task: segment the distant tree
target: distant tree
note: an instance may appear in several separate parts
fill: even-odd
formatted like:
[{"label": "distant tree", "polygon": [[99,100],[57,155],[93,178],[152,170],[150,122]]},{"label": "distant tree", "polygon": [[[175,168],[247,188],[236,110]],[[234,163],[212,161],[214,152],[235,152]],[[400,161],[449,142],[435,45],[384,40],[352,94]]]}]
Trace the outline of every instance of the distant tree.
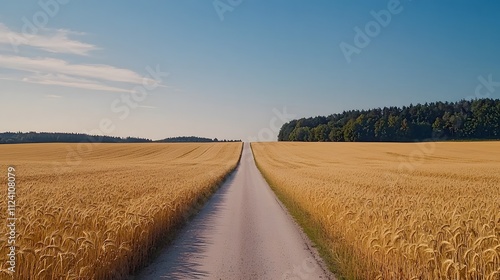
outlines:
[{"label": "distant tree", "polygon": [[344,138],[343,129],[339,127],[336,127],[332,128],[329,134],[329,140],[333,142],[343,142],[344,140]]},{"label": "distant tree", "polygon": [[444,124],[445,124],[443,120],[439,117],[438,116],[432,125],[433,131],[433,133],[442,134],[444,131]]},{"label": "distant tree", "polygon": [[290,135],[294,129],[295,129],[297,124],[297,120],[294,120],[284,124],[281,128],[278,135],[278,141],[289,141]]},{"label": "distant tree", "polygon": [[311,141],[324,142],[329,141],[329,134],[331,129],[330,128],[327,124],[321,124],[311,129],[312,138]]},{"label": "distant tree", "polygon": [[412,126],[405,117],[401,122],[400,131],[401,139],[406,141],[407,140],[411,139],[412,131]]},{"label": "distant tree", "polygon": [[380,141],[385,141],[389,140],[388,129],[387,122],[385,121],[386,120],[382,118],[376,121],[374,129],[375,134],[375,138],[379,140]]},{"label": "distant tree", "polygon": [[312,141],[311,134],[309,127],[299,127],[295,129],[294,129],[290,135],[290,140],[293,141],[305,141],[303,142]]}]

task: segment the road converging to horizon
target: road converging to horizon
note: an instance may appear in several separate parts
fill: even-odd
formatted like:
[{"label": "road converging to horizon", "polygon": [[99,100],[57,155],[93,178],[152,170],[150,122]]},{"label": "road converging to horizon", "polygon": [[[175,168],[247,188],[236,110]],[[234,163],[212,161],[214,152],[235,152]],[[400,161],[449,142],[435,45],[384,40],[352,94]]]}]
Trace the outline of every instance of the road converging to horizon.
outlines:
[{"label": "road converging to horizon", "polygon": [[204,207],[181,231],[174,242],[169,246],[147,267],[135,279],[302,279],[333,279],[330,273],[325,271],[325,266],[307,238],[282,206],[255,165],[253,155],[249,144],[245,143],[239,165]]}]

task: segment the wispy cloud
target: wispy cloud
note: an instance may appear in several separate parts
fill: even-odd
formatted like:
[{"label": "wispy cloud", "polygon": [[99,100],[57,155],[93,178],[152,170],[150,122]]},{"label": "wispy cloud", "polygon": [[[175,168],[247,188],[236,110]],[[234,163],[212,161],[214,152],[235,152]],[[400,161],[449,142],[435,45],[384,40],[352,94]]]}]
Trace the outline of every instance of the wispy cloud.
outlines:
[{"label": "wispy cloud", "polygon": [[35,75],[23,78],[22,81],[32,83],[47,85],[54,85],[70,87],[85,89],[94,90],[104,91],[121,92],[131,92],[131,90],[110,86],[91,80],[79,78],[58,74],[48,74],[44,75]]},{"label": "wispy cloud", "polygon": [[[35,73],[56,73],[66,75],[89,78],[107,81],[121,82],[135,84],[141,84],[145,78],[133,71],[128,69],[114,67],[114,66],[99,64],[72,64],[64,60],[51,58],[31,58],[19,56],[8,56],[0,55],[0,67],[10,69],[25,71]],[[149,79],[145,80],[152,83],[156,82]]]},{"label": "wispy cloud", "polygon": [[63,97],[59,95],[49,94],[50,95],[45,95],[46,98],[59,98]]},{"label": "wispy cloud", "polygon": [[68,87],[83,89],[103,91],[131,93],[134,90],[117,87],[110,86],[94,81],[85,79],[81,79],[69,76],[62,75],[56,74],[57,75],[49,74],[42,75],[40,74],[34,74],[36,75],[26,76],[21,78],[13,76],[0,76],[0,80],[5,80],[28,83],[44,85],[52,85]]},{"label": "wispy cloud", "polygon": [[80,61],[92,51],[98,49],[95,45],[90,44],[70,39],[68,35],[83,35],[85,34],[62,29],[54,30],[44,29],[36,35],[26,35],[14,32],[0,22],[0,69],[6,69],[9,74],[2,76],[0,80],[9,80],[44,85],[60,86],[91,90],[131,93],[133,85],[150,84],[155,84],[161,87],[166,87],[157,81],[143,76],[132,70],[104,64],[90,64],[81,62],[77,63],[58,58],[40,57],[29,57],[22,55],[9,54],[4,54],[10,44],[24,45],[52,53],[56,56],[60,54],[71,54],[82,55]]},{"label": "wispy cloud", "polygon": [[41,29],[39,34],[25,34],[16,32],[11,30],[1,22],[0,25],[0,44],[12,46],[16,51],[19,46],[25,46],[43,50],[52,53],[60,53],[80,55],[84,56],[89,54],[89,52],[99,49],[96,46],[91,44],[82,42],[69,38],[70,35],[83,35],[83,33],[79,33],[63,29]]}]

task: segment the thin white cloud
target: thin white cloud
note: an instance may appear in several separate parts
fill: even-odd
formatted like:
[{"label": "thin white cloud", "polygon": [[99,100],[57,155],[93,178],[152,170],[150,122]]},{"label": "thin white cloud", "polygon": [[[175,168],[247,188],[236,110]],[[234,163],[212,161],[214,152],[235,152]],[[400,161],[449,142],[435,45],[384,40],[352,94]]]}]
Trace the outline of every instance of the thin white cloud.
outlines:
[{"label": "thin white cloud", "polygon": [[51,58],[31,58],[19,56],[8,56],[0,55],[0,68],[4,68],[30,72],[33,73],[55,73],[72,76],[88,78],[106,81],[119,82],[134,84],[142,84],[145,79],[149,84],[157,83],[151,79],[143,77],[134,71],[127,69],[114,67],[109,65],[97,64],[71,64],[64,60]]},{"label": "thin white cloud", "polygon": [[63,97],[59,95],[49,94],[50,95],[45,95],[46,98],[59,98]]},{"label": "thin white cloud", "polygon": [[[144,77],[132,70],[104,64],[96,64],[74,63],[59,58],[37,57],[30,57],[15,55],[4,55],[5,51],[9,52],[9,47],[26,46],[56,54],[75,54],[85,56],[98,48],[94,45],[70,39],[69,35],[83,35],[85,34],[62,29],[40,29],[38,33],[33,35],[26,35],[14,32],[0,22],[0,69],[5,69],[9,74],[0,78],[2,80],[10,80],[45,85],[54,85],[91,90],[133,93],[132,86],[145,84],[166,87],[153,79]],[[120,85],[122,83],[129,86]]]},{"label": "thin white cloud", "polygon": [[119,92],[126,92],[130,94],[131,90],[105,85],[96,81],[68,76],[59,74],[48,74],[44,75],[35,75],[21,79],[25,82],[40,84],[45,85],[53,85],[85,89],[94,90],[104,91]]},{"label": "thin white cloud", "polygon": [[44,74],[46,75],[33,75],[21,78],[12,76],[11,77],[5,76],[0,76],[0,80],[5,80],[28,83],[46,85],[51,85],[68,87],[91,90],[107,91],[112,92],[120,92],[131,93],[132,90],[116,87],[105,85],[96,81],[91,80],[83,79],[62,75]]},{"label": "thin white cloud", "polygon": [[53,53],[61,53],[87,56],[91,51],[99,49],[94,45],[71,39],[68,35],[82,35],[84,34],[62,29],[39,29],[39,33],[35,34],[25,34],[12,31],[2,23],[0,23],[0,45],[10,45],[14,50],[18,50],[19,46],[26,46],[39,49]]}]

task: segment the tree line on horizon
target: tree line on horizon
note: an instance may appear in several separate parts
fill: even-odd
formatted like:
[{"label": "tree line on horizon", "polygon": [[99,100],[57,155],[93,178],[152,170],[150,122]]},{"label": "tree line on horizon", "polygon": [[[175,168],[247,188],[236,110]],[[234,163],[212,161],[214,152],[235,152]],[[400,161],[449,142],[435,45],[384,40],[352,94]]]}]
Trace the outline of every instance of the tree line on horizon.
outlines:
[{"label": "tree line on horizon", "polygon": [[216,138],[213,139],[193,136],[186,136],[166,138],[161,140],[154,141],[150,139],[133,137],[119,137],[109,136],[91,135],[79,133],[64,133],[42,132],[35,132],[6,132],[0,133],[0,144],[36,143],[141,143],[164,142],[241,142],[241,140],[219,140]]},{"label": "tree line on horizon", "polygon": [[336,114],[298,119],[287,122],[282,126],[278,135],[278,141],[331,142],[399,142],[422,141],[461,140],[489,140],[500,139],[500,99],[476,99],[474,100],[463,100],[456,102],[435,102],[399,107],[388,107],[365,110],[351,110]]},{"label": "tree line on horizon", "polygon": [[164,138],[166,139],[155,141],[158,142],[166,142],[170,143],[181,142],[241,142],[241,140],[230,140],[224,139],[220,140],[217,138],[212,139],[210,138],[191,136],[179,136],[181,137],[176,137]]},{"label": "tree line on horizon", "polygon": [[139,143],[152,142],[152,140],[143,138],[129,137],[122,138],[122,137],[91,135],[80,133],[65,133],[43,132],[37,132],[31,131],[29,132],[6,132],[0,133],[0,144],[32,143]]}]

